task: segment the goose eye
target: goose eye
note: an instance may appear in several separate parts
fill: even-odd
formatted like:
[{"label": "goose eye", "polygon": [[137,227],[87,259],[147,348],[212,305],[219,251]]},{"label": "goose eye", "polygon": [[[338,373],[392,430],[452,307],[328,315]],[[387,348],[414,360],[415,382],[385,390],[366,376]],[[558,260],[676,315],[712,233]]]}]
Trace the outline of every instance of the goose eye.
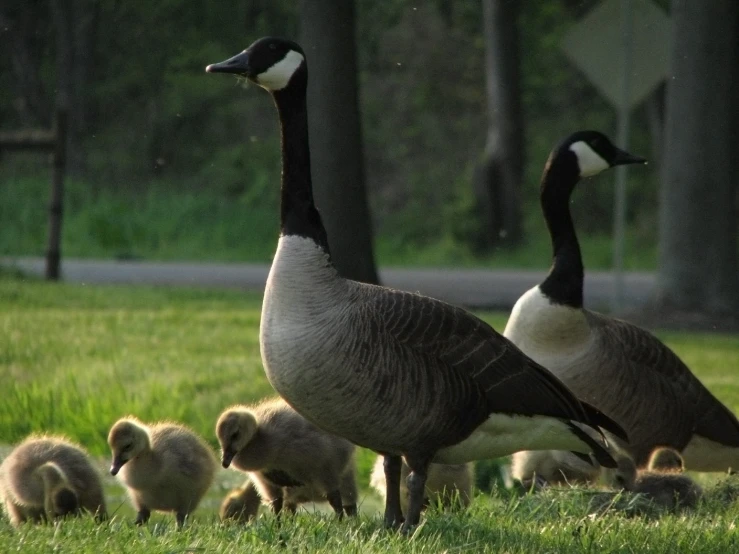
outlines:
[{"label": "goose eye", "polygon": [[277,49],[277,45],[273,43],[270,43],[269,45],[269,49],[271,50],[275,50]]}]

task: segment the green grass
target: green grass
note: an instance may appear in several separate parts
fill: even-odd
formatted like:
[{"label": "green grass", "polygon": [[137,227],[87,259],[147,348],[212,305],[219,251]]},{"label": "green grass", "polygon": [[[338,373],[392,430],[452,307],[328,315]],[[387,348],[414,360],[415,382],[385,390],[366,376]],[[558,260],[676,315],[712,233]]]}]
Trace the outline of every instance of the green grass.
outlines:
[{"label": "green grass", "polygon": [[[256,186],[257,192],[227,198],[222,191],[179,190],[163,183],[153,183],[139,190],[118,191],[107,189],[93,191],[83,183],[67,180],[62,243],[63,256],[79,258],[263,262],[270,261],[274,253],[278,228],[277,192],[264,185]],[[501,248],[489,255],[475,255],[469,246],[454,238],[448,230],[428,227],[438,217],[453,218],[445,214],[407,214],[374,238],[377,262],[384,266],[428,266],[532,268],[543,269],[549,267],[551,249],[548,235],[538,207],[533,206],[525,224],[528,239],[519,247],[511,249]],[[0,182],[0,219],[3,223],[3,232],[0,236],[0,256],[43,255],[46,247],[48,181],[37,178],[7,178]],[[629,228],[626,239],[625,268],[633,270],[654,269],[656,256],[653,235]],[[607,234],[581,234],[582,250],[588,269],[604,269],[612,266],[611,237]],[[398,233],[412,225],[421,225],[423,240],[412,240]],[[411,219],[426,218],[420,223]]]},{"label": "green grass", "polygon": [[[104,469],[108,455],[105,438],[112,421],[131,412],[145,420],[172,419],[189,424],[215,446],[213,427],[220,410],[234,402],[251,402],[272,394],[261,367],[257,335],[261,299],[257,295],[226,291],[132,287],[75,286],[0,277],[0,441],[8,446],[32,432],[64,433],[85,445]],[[129,552],[136,553],[281,551],[310,552],[646,552],[736,552],[734,521],[739,515],[739,507],[708,504],[690,516],[630,517],[625,513],[598,515],[589,506],[589,493],[554,491],[546,495],[520,497],[504,489],[478,493],[470,512],[453,515],[431,512],[411,540],[381,530],[378,498],[365,490],[362,496],[362,515],[358,521],[336,522],[324,509],[315,514],[311,508],[278,529],[269,513],[247,528],[218,524],[214,515],[225,491],[243,480],[237,473],[224,470],[185,532],[176,532],[171,516],[156,514],[145,529],[131,526],[132,512],[120,487],[108,476],[105,481],[112,521],[98,526],[86,520],[67,521],[59,525],[12,529],[6,519],[0,519],[0,552]],[[730,335],[658,333],[686,360],[713,392],[733,409],[739,409],[739,338]],[[365,487],[374,455],[362,450],[359,456],[359,483]],[[505,314],[483,314],[499,331],[505,326]]]}]

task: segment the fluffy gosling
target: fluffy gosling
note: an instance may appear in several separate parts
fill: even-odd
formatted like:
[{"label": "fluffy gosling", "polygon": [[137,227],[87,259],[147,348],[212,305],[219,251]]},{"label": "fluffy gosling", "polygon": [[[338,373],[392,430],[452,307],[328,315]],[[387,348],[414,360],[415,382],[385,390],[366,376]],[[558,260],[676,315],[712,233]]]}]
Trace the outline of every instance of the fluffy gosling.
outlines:
[{"label": "fluffy gosling", "polygon": [[178,424],[164,422],[147,425],[131,416],[117,421],[110,430],[108,441],[113,456],[110,473],[118,476],[126,487],[137,513],[135,523],[141,525],[147,523],[152,510],[174,512],[178,528],[183,525],[187,516],[194,510],[212,483],[217,464],[215,457],[209,446],[191,430]]},{"label": "fluffy gosling", "polygon": [[697,505],[703,495],[702,488],[689,477],[672,471],[667,473],[649,470],[638,471],[634,462],[629,456],[619,456],[618,463],[618,469],[615,474],[616,486],[620,486],[628,491],[642,494],[656,504],[670,511],[677,511],[681,509],[692,509]]},{"label": "fluffy gosling", "polygon": [[234,489],[227,494],[222,503],[220,509],[219,513],[221,521],[231,521],[245,524],[256,517],[261,503],[261,498],[253,482],[247,478],[246,482],[240,487]]},{"label": "fluffy gosling", "polygon": [[62,517],[78,515],[84,511],[94,515],[99,521],[107,517],[106,506],[100,478],[87,453],[80,447],[60,437],[46,436],[31,436],[17,446],[0,466],[0,498],[11,523],[16,527],[26,521],[38,522],[49,521]]},{"label": "fluffy gosling", "polygon": [[224,411],[218,419],[216,433],[222,449],[222,463],[224,467],[234,466],[238,470],[248,472],[263,500],[271,506],[275,514],[280,514],[284,503],[293,512],[297,504],[308,501],[327,500],[339,517],[345,513],[351,516],[356,515],[357,489],[355,479],[354,445],[344,439],[324,432],[301,416],[279,397],[252,407],[234,406]]},{"label": "fluffy gosling", "polygon": [[[447,508],[456,506],[467,507],[472,499],[473,473],[473,463],[457,464],[443,464],[433,463],[429,466],[423,501],[424,508],[430,505],[440,505]],[[385,500],[386,497],[386,486],[383,456],[378,456],[374,465],[371,477],[370,484]],[[409,495],[407,484],[407,478],[410,472],[407,464],[403,462],[401,468],[400,495],[401,507],[404,513],[408,510]]]},{"label": "fluffy gosling", "polygon": [[596,462],[589,462],[568,451],[548,450],[544,451],[523,451],[515,453],[512,457],[511,476],[521,483],[524,489],[529,490],[533,488],[537,490],[548,485],[558,485],[593,484],[599,481],[602,467]]},{"label": "fluffy gosling", "polygon": [[684,473],[684,462],[680,453],[673,449],[668,447],[662,447],[654,450],[650,457],[648,465],[648,470],[664,473]]}]

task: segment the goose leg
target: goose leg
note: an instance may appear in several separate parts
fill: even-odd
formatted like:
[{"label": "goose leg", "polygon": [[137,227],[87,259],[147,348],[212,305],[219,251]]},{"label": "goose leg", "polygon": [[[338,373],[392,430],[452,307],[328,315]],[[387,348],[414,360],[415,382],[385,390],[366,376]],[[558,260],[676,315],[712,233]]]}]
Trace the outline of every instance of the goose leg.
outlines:
[{"label": "goose leg", "polygon": [[343,509],[347,516],[354,517],[355,515],[356,517],[358,512],[356,503],[352,503],[354,504],[345,505],[344,504]]},{"label": "goose leg", "polygon": [[337,489],[328,493],[327,494],[327,500],[337,515],[339,519],[343,519],[343,512],[341,496],[340,492]]},{"label": "goose leg", "polygon": [[384,455],[384,467],[386,483],[386,500],[384,520],[385,526],[389,528],[396,528],[402,524],[404,520],[400,504],[401,456],[396,456]]},{"label": "goose leg", "polygon": [[402,528],[402,533],[408,533],[420,522],[420,516],[424,503],[425,483],[426,485],[428,466],[429,464],[428,459],[413,458],[406,456],[406,462],[411,470],[407,479],[407,483],[409,494],[409,500],[407,516]]},{"label": "goose leg", "polygon": [[273,499],[271,503],[271,506],[274,514],[279,518],[280,513],[283,507],[283,496],[281,492],[280,494]]},{"label": "goose leg", "polygon": [[176,514],[176,518],[177,528],[180,529],[184,526],[185,521],[187,514],[183,512],[177,512]]},{"label": "goose leg", "polygon": [[135,525],[142,525],[147,523],[150,517],[151,512],[146,506],[140,506],[135,521]]}]

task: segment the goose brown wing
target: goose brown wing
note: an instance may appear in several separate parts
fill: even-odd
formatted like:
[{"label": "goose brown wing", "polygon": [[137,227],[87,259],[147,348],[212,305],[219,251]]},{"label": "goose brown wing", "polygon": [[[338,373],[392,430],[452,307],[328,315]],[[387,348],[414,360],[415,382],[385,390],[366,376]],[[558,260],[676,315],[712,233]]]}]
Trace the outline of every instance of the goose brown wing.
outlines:
[{"label": "goose brown wing", "polygon": [[[425,358],[428,366],[455,374],[455,381],[478,389],[487,404],[487,413],[500,413],[531,416],[538,415],[559,418],[593,425],[592,416],[566,386],[547,370],[526,356],[513,344],[480,319],[460,308],[423,296],[385,289],[383,294],[370,294],[371,302],[380,304],[372,307],[372,312],[382,314],[383,333],[403,348],[411,350]],[[622,433],[621,429],[614,423],[615,432]],[[603,415],[603,422],[611,421]]]},{"label": "goose brown wing", "polygon": [[673,351],[648,331],[627,322],[588,312],[591,325],[599,326],[603,343],[608,351],[621,351],[629,364],[634,375],[648,375],[651,386],[658,389],[650,392],[656,393],[660,390],[666,391],[670,400],[686,408],[684,417],[694,419],[693,430],[700,435],[718,443],[733,446],[739,446],[739,422],[734,414],[710,392]]}]

